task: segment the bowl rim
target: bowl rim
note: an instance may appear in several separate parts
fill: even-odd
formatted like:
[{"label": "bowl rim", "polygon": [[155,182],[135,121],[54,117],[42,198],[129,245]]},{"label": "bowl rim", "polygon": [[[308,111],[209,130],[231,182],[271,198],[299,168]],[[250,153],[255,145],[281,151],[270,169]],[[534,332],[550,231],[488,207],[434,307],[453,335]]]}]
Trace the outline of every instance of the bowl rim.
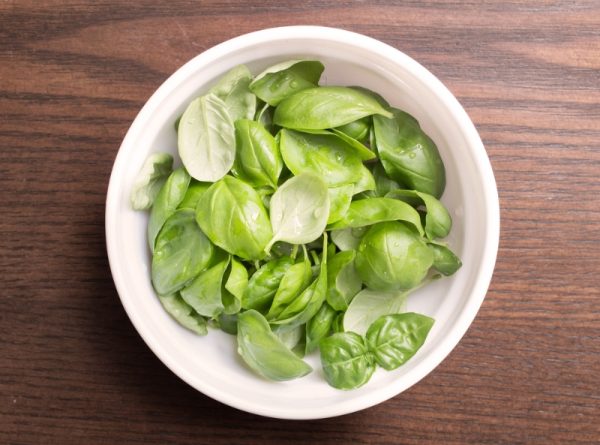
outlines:
[{"label": "bowl rim", "polygon": [[[368,408],[391,398],[412,386],[427,375],[447,357],[467,331],[482,304],[491,281],[498,251],[500,228],[500,214],[498,193],[490,161],[479,135],[467,113],[445,85],[423,66],[410,57],[394,47],[368,36],[343,29],[319,26],[283,26],[251,32],[220,43],[194,57],[168,77],[152,95],[139,112],[127,132],[119,149],[112,169],[106,198],[105,225],[106,245],[111,271],[117,292],[125,310],[136,330],[156,356],[175,374],[195,389],[216,400],[238,409],[263,416],[286,419],[314,419],[338,416]],[[472,155],[483,179],[483,199],[487,224],[482,256],[483,260],[469,297],[466,301],[449,335],[436,345],[437,354],[430,354],[409,374],[401,381],[359,398],[345,401],[332,407],[326,406],[316,410],[291,409],[283,413],[238,397],[207,384],[182,370],[170,354],[157,343],[125,295],[124,278],[117,266],[117,249],[115,233],[118,226],[119,181],[126,166],[124,149],[137,134],[161,102],[181,81],[189,76],[196,66],[242,48],[275,40],[300,39],[324,39],[369,50],[399,65],[418,78],[431,89],[455,118],[458,125],[472,151]]]}]

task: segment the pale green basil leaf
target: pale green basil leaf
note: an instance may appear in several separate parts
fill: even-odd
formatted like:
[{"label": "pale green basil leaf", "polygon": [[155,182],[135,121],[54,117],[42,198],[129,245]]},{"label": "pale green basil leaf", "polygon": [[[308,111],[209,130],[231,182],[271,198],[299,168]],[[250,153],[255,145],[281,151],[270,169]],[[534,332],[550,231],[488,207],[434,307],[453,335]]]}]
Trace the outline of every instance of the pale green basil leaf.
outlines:
[{"label": "pale green basil leaf", "polygon": [[311,173],[302,173],[286,181],[273,195],[270,202],[270,216],[273,233],[273,237],[267,246],[266,251],[277,241],[283,241],[295,244],[305,244],[315,240],[323,233],[329,216],[330,204],[327,186],[321,178]]},{"label": "pale green basil leaf", "polygon": [[348,390],[357,388],[367,383],[370,379],[375,370],[375,364],[372,356],[369,352],[362,337],[354,332],[335,333],[334,334],[322,340],[319,346],[322,366],[326,380],[333,387],[339,389]]},{"label": "pale green basil leaf", "polygon": [[207,266],[213,258],[214,248],[210,242],[195,222],[193,210],[178,210],[169,217],[163,226],[157,238],[151,266],[152,282],[156,291],[160,295],[165,295],[173,293],[185,286]]},{"label": "pale green basil leaf", "polygon": [[413,190],[405,190],[397,189],[389,192],[386,196],[391,198],[409,201],[416,199],[423,203],[427,212],[425,218],[425,233],[429,239],[442,238],[446,237],[450,231],[452,226],[452,220],[448,211],[442,203],[436,198],[429,194]]},{"label": "pale green basil leaf", "polygon": [[232,167],[235,156],[235,135],[233,122],[228,112],[226,104],[218,97],[211,93],[193,100],[186,109],[180,121],[178,135],[178,150],[183,164],[192,177],[200,181],[214,182],[222,178]]},{"label": "pale green basil leaf", "polygon": [[200,315],[195,312],[193,308],[186,303],[176,292],[172,294],[164,295],[159,295],[159,299],[163,307],[170,316],[182,326],[202,336],[208,333],[206,320]]},{"label": "pale green basil leaf", "polygon": [[170,174],[168,178],[160,190],[151,209],[147,230],[148,243],[151,251],[154,251],[156,238],[164,223],[177,209],[180,203],[184,198],[190,182],[190,176],[184,168],[178,168]]},{"label": "pale green basil leaf", "polygon": [[354,184],[348,184],[336,187],[330,187],[328,191],[330,203],[330,209],[327,224],[331,224],[343,218],[346,214],[351,204],[353,194],[354,194]]},{"label": "pale green basil leaf", "polygon": [[202,272],[186,287],[182,289],[180,293],[184,301],[192,307],[201,315],[211,318],[215,318],[224,311],[222,291],[222,287],[224,275],[229,263],[229,258],[221,262]]},{"label": "pale green basil leaf", "polygon": [[277,145],[274,138],[260,123],[245,119],[240,119],[235,122],[236,142],[236,158],[234,162],[232,171],[234,175],[256,188],[267,186],[276,190],[280,173],[283,167],[283,162]]},{"label": "pale green basil leaf", "polygon": [[274,116],[274,123],[282,127],[301,130],[315,130],[332,128],[347,124],[363,117],[376,114],[391,118],[392,114],[383,107],[372,97],[358,90],[346,87],[332,86],[305,89],[285,99],[277,106]]},{"label": "pale green basil leaf", "polygon": [[407,293],[400,291],[376,291],[367,288],[359,292],[351,302],[344,316],[343,322],[344,330],[355,332],[363,336],[374,321],[383,315],[396,314],[405,311]]},{"label": "pale green basil leaf", "polygon": [[333,321],[337,314],[335,310],[326,303],[324,303],[316,314],[306,323],[306,340],[305,353],[308,354],[315,350],[318,346],[321,340],[329,335]]},{"label": "pale green basil leaf", "polygon": [[461,259],[446,246],[442,244],[430,242],[428,246],[433,253],[433,268],[445,276],[449,276],[455,273],[462,265]]},{"label": "pale green basil leaf", "polygon": [[293,351],[296,355],[302,358],[304,355],[304,347],[300,354],[296,351],[300,348],[297,348],[300,344],[305,345],[305,341],[306,333],[305,325],[296,326],[291,328],[287,326],[281,325],[276,326],[272,326],[272,331],[286,347]]},{"label": "pale green basil leaf", "polygon": [[349,250],[340,252],[332,256],[329,262],[328,269],[328,278],[327,301],[330,306],[338,311],[345,311],[348,307],[348,305],[353,298],[361,289],[362,283],[354,267],[354,260],[357,253],[353,250]]},{"label": "pale green basil leaf", "polygon": [[407,203],[395,199],[382,197],[359,200],[351,203],[348,210],[342,219],[332,224],[328,225],[328,230],[333,230],[369,226],[381,222],[398,220],[407,222],[413,225],[420,235],[424,235],[424,231],[422,227],[419,213]]},{"label": "pale green basil leaf", "polygon": [[279,63],[268,68],[257,76],[250,85],[250,89],[262,100],[270,105],[275,106],[287,97],[304,89],[314,87],[318,84],[321,75],[324,69],[323,65],[320,61],[312,60],[292,60]]},{"label": "pale green basil leaf", "polygon": [[367,227],[361,227],[357,228],[350,228],[338,230],[331,230],[331,238],[334,244],[342,251],[357,250],[362,239],[362,238],[368,229]]},{"label": "pale green basil leaf", "polygon": [[309,286],[312,276],[312,270],[309,260],[305,256],[304,260],[289,267],[285,272],[280,282],[274,297],[270,308],[266,316],[268,320],[276,319],[284,309],[288,305]]},{"label": "pale green basil leaf", "polygon": [[231,176],[226,176],[212,185],[201,197],[196,208],[196,220],[204,232],[213,243],[230,253],[246,260],[261,259],[264,255],[264,249],[272,236],[271,227],[268,216],[259,194],[250,186],[242,181]]},{"label": "pale green basil leaf", "polygon": [[363,164],[360,170],[360,176],[356,182],[354,190],[355,195],[367,191],[371,191],[375,190],[376,186],[375,180],[371,172]]},{"label": "pale green basil leaf", "polygon": [[376,146],[382,165],[390,178],[413,189],[430,194],[437,198],[441,196],[445,187],[445,169],[437,148],[434,142],[423,131],[416,120],[408,114],[393,108],[394,117],[390,119],[380,116],[373,117]]},{"label": "pale green basil leaf", "polygon": [[187,190],[185,196],[177,208],[181,209],[185,208],[195,210],[195,209],[200,198],[206,191],[210,187],[211,183],[200,182],[192,179]]},{"label": "pale green basil leaf", "polygon": [[[273,108],[266,102],[261,109],[256,113],[254,120],[262,124],[264,128],[272,134],[274,133],[275,128],[272,120],[273,114]],[[278,141],[277,142],[278,145]]]},{"label": "pale green basil leaf", "polygon": [[366,334],[366,341],[369,349],[378,365],[387,370],[394,370],[414,356],[424,343],[434,323],[433,319],[424,315],[413,313],[404,313],[384,316],[374,322],[369,328]]},{"label": "pale green basil leaf", "polygon": [[159,192],[168,177],[172,171],[173,157],[167,153],[153,153],[145,161],[134,182],[130,197],[131,205],[134,210],[146,210],[151,207]]},{"label": "pale green basil leaf", "polygon": [[214,94],[223,101],[233,122],[239,119],[253,119],[256,108],[256,96],[250,91],[249,86],[253,76],[245,65],[238,65],[222,76],[216,85],[211,88],[209,92]]},{"label": "pale green basil leaf", "polygon": [[433,262],[433,254],[424,241],[412,227],[404,223],[396,221],[378,223],[370,227],[366,234],[364,235],[358,248],[355,264],[356,269],[362,281],[370,288],[377,290],[408,290],[418,285],[426,275]]},{"label": "pale green basil leaf", "polygon": [[268,310],[279,287],[280,283],[286,272],[294,262],[290,257],[282,257],[269,261],[263,265],[251,276],[242,298],[242,307],[246,309],[254,309],[262,312]]},{"label": "pale green basil leaf", "polygon": [[237,334],[238,352],[245,362],[253,371],[271,380],[282,381],[301,377],[311,372],[312,368],[305,362],[299,358],[288,348],[283,344],[271,330],[268,323],[260,313],[254,310],[249,310],[238,315],[238,330]]}]

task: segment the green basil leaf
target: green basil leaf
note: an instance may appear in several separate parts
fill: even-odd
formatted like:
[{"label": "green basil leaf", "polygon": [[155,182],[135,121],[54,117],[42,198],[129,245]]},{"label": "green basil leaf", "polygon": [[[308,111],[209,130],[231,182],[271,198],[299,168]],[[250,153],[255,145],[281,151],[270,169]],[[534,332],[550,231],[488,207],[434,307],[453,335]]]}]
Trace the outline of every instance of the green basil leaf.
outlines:
[{"label": "green basil leaf", "polygon": [[280,282],[276,292],[271,306],[266,316],[267,320],[273,320],[277,318],[285,308],[289,304],[308,287],[312,278],[312,271],[310,263],[306,256],[304,260],[289,267],[285,272]]},{"label": "green basil leaf", "polygon": [[130,197],[131,205],[134,210],[145,210],[150,209],[163,185],[172,171],[173,157],[167,153],[153,153],[145,161],[134,182]]},{"label": "green basil leaf", "polygon": [[189,185],[185,195],[178,207],[180,209],[190,209],[195,210],[198,202],[200,198],[206,191],[210,187],[211,183],[200,182],[192,179]]},{"label": "green basil leaf", "polygon": [[194,221],[194,211],[185,209],[176,211],[167,220],[163,226],[157,238],[151,266],[152,282],[156,291],[160,295],[165,295],[173,293],[185,286],[205,268],[206,268],[213,258],[214,248],[210,242]]},{"label": "green basil leaf", "polygon": [[462,265],[461,259],[446,246],[438,243],[429,242],[428,246],[433,253],[433,268],[445,276],[449,276],[455,273]]},{"label": "green basil leaf", "polygon": [[271,225],[266,211],[259,195],[252,187],[240,180],[230,176],[226,176],[212,185],[201,197],[196,208],[196,221],[211,241],[231,254],[236,255],[246,260],[253,260],[262,258],[267,244],[272,237]]},{"label": "green basil leaf", "polygon": [[423,203],[427,211],[425,218],[425,233],[429,239],[442,238],[446,237],[450,231],[452,226],[452,220],[448,211],[440,201],[431,195],[421,192],[413,190],[405,190],[397,189],[389,192],[386,196],[391,198],[403,200],[409,202],[415,199]]},{"label": "green basil leaf", "polygon": [[393,108],[394,117],[390,119],[382,116],[375,116],[373,119],[376,145],[382,165],[390,178],[408,186],[409,188],[430,194],[437,198],[441,196],[445,187],[445,169],[437,148],[434,142],[423,131],[416,120],[408,114]]},{"label": "green basil leaf", "polygon": [[[376,158],[376,154],[360,142],[355,139],[336,129],[332,129],[328,130],[304,130],[301,132],[308,134],[324,136],[324,140],[328,139],[335,142],[332,145],[344,144],[348,147],[363,161],[371,160]],[[334,140],[337,138],[337,141]]]},{"label": "green basil leaf", "polygon": [[433,319],[424,315],[413,313],[405,313],[382,316],[369,327],[366,336],[366,340],[369,350],[373,355],[378,365],[387,370],[392,370],[397,368],[414,356],[424,343],[434,323]]},{"label": "green basil leaf", "polygon": [[250,89],[263,101],[273,106],[277,105],[284,99],[297,92],[307,88],[315,87],[318,83],[325,66],[320,62],[315,60],[292,60],[276,64],[268,68],[257,76],[250,85]]},{"label": "green basil leaf", "polygon": [[225,103],[227,110],[233,122],[239,119],[253,119],[256,108],[256,96],[250,91],[249,86],[253,76],[245,65],[238,65],[222,76],[214,87],[210,88],[209,93],[213,93]]},{"label": "green basil leaf", "polygon": [[[273,108],[266,102],[261,109],[256,113],[254,120],[262,124],[264,128],[272,134],[274,134],[275,127],[272,120],[273,116]],[[279,141],[276,140],[277,146]]]},{"label": "green basil leaf", "polygon": [[376,114],[390,118],[394,116],[366,93],[350,88],[335,86],[325,86],[305,89],[285,99],[277,106],[274,116],[274,123],[282,127],[301,130],[315,130],[332,128],[347,124],[363,117]]},{"label": "green basil leaf", "polygon": [[283,241],[295,244],[305,244],[315,240],[321,235],[325,228],[329,214],[330,204],[327,186],[321,178],[313,174],[307,173],[302,173],[286,181],[273,195],[270,202],[270,216],[273,235],[265,250],[268,252],[271,246],[277,241]]},{"label": "green basil leaf", "polygon": [[340,126],[334,129],[360,142],[364,142],[368,140],[370,130],[372,126],[372,120],[370,116],[367,116],[344,125]]},{"label": "green basil leaf", "polygon": [[340,252],[331,257],[328,266],[328,277],[327,302],[334,309],[338,311],[345,311],[348,307],[348,305],[353,298],[361,289],[362,283],[355,269],[354,264],[356,253],[354,250],[349,250]]},{"label": "green basil leaf", "polygon": [[337,222],[345,216],[351,204],[355,186],[351,184],[328,188],[328,192],[330,203],[329,215],[327,220],[327,224],[331,224]]},{"label": "green basil leaf", "polygon": [[277,145],[274,138],[260,123],[251,120],[243,119],[235,121],[236,143],[236,158],[234,162],[232,171],[234,175],[256,188],[267,186],[276,190],[280,173],[283,167],[283,162]]},{"label": "green basil leaf", "polygon": [[291,328],[284,325],[279,325],[277,326],[272,326],[272,331],[283,344],[301,358],[305,356],[304,350],[306,346],[305,337],[306,339],[306,332],[305,325],[296,326]]},{"label": "green basil leaf", "polygon": [[380,222],[391,221],[404,221],[413,225],[420,235],[424,235],[424,231],[422,227],[419,213],[407,203],[401,201],[383,197],[359,200],[351,203],[348,210],[342,219],[332,224],[328,225],[328,230],[332,230],[350,228],[369,226]]},{"label": "green basil leaf", "polygon": [[262,266],[251,276],[242,298],[242,307],[246,309],[254,309],[262,312],[267,310],[271,304],[275,295],[286,272],[294,262],[290,257],[282,257],[277,259],[269,261]]},{"label": "green basil leaf", "polygon": [[225,281],[224,288],[222,291],[222,298],[225,314],[236,314],[241,308],[241,302],[249,281],[247,271],[243,264],[234,258],[231,258],[230,269]]},{"label": "green basil leaf", "polygon": [[200,273],[188,286],[181,290],[180,294],[184,301],[192,307],[197,312],[202,315],[213,319],[223,312],[224,308],[223,302],[222,289],[223,279],[230,260],[229,258]]},{"label": "green basil leaf", "polygon": [[274,335],[264,317],[258,312],[254,310],[249,310],[238,315],[238,330],[237,334],[238,352],[249,367],[257,373],[269,379],[277,381],[289,380],[301,377],[311,372],[312,368],[305,362],[299,358]]},{"label": "green basil leaf", "polygon": [[193,308],[186,303],[176,292],[168,295],[159,295],[159,299],[163,307],[170,316],[181,325],[190,330],[202,336],[208,333],[206,320],[201,316],[195,312]]},{"label": "green basil leaf", "polygon": [[158,234],[165,222],[177,209],[180,203],[184,198],[190,182],[190,176],[184,168],[178,168],[170,174],[157,196],[151,209],[147,230],[148,243],[151,251],[154,251],[156,238]]},{"label": "green basil leaf", "polygon": [[214,182],[222,178],[232,167],[235,156],[235,135],[233,122],[228,112],[226,104],[214,94],[210,93],[192,101],[183,114],[179,125],[178,138],[178,150],[183,164],[192,177],[200,181]]},{"label": "green basil leaf", "polygon": [[315,350],[318,346],[321,340],[329,335],[332,323],[337,314],[337,312],[326,303],[324,303],[316,314],[306,323],[306,340],[305,353],[308,354]]},{"label": "green basil leaf", "polygon": [[369,287],[375,290],[407,290],[413,288],[421,282],[433,263],[433,254],[421,237],[411,227],[401,222],[393,221],[379,223],[371,226],[362,239],[359,246],[355,262],[356,269],[363,282]]},{"label": "green basil leaf", "polygon": [[226,333],[232,335],[237,335],[237,326],[238,314],[231,314],[221,313],[218,318],[218,325],[221,330]]},{"label": "green basil leaf", "polygon": [[338,389],[348,390],[358,388],[368,382],[375,370],[375,364],[372,356],[369,352],[362,337],[355,333],[349,332],[334,334],[322,340],[319,345],[322,366],[326,380],[332,386]]},{"label": "green basil leaf", "polygon": [[405,310],[407,296],[407,292],[397,291],[376,291],[367,288],[359,292],[350,303],[345,313],[343,322],[345,331],[353,331],[363,336],[374,321],[384,315],[399,313]]},{"label": "green basil leaf", "polygon": [[364,235],[368,229],[367,227],[361,227],[357,228],[349,228],[331,231],[331,238],[334,244],[342,251],[357,250]]},{"label": "green basil leaf", "polygon": [[331,328],[333,333],[337,333],[344,332],[343,321],[344,316],[344,312],[338,312],[333,320]]},{"label": "green basil leaf", "polygon": [[377,163],[372,169],[372,173],[375,180],[376,187],[375,188],[375,196],[381,197],[385,197],[387,193],[400,188],[400,185],[395,181],[389,178],[386,173],[381,164]]}]

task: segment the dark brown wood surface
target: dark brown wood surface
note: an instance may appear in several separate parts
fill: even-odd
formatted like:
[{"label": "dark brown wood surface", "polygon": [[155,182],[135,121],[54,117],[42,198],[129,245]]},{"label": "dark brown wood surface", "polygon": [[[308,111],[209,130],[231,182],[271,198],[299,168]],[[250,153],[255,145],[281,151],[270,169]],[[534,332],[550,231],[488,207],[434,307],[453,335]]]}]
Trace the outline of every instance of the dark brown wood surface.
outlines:
[{"label": "dark brown wood surface", "polygon": [[[599,1],[300,1],[268,0],[260,2],[198,1],[3,1],[0,9],[0,444],[115,444],[124,443],[255,444],[316,443],[321,444],[600,443],[600,5]],[[411,55],[438,76],[460,100],[479,130],[495,171],[501,202],[501,242],[494,278],[481,311],[461,343],[435,371],[408,391],[376,407],[339,418],[302,422],[267,419],[232,409],[201,394],[178,379],[152,354],[129,322],[112,283],[104,242],[104,203],[110,171],[122,138],[144,102],[173,71],[198,53],[229,38],[258,29],[289,24],[316,24],[340,27],[373,36]]]}]

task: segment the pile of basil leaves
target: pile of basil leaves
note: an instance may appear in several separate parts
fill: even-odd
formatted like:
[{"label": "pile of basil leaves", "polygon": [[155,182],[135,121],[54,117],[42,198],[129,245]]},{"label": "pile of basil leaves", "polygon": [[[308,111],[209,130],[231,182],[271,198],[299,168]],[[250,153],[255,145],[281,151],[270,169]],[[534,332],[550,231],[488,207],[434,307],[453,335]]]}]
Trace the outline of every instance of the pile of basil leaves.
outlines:
[{"label": "pile of basil leaves", "polygon": [[253,77],[246,66],[237,66],[227,73],[204,95],[193,100],[175,124],[182,167],[173,170],[173,156],[157,152],[148,158],[135,182],[131,197],[134,209],[150,209],[147,237],[152,254],[151,281],[164,308],[179,324],[203,336],[209,324],[237,336],[239,354],[251,369],[269,379],[280,381],[302,377],[313,370],[301,357],[319,348],[327,383],[339,389],[354,389],[368,382],[377,365],[391,371],[409,360],[424,343],[434,319],[415,313],[403,313],[407,293],[442,275],[451,275],[462,265],[458,257],[440,240],[451,230],[451,217],[439,199],[445,188],[445,170],[436,146],[412,116],[389,105],[380,95],[361,87],[317,86],[324,68],[320,61],[299,60],[280,63]]}]

